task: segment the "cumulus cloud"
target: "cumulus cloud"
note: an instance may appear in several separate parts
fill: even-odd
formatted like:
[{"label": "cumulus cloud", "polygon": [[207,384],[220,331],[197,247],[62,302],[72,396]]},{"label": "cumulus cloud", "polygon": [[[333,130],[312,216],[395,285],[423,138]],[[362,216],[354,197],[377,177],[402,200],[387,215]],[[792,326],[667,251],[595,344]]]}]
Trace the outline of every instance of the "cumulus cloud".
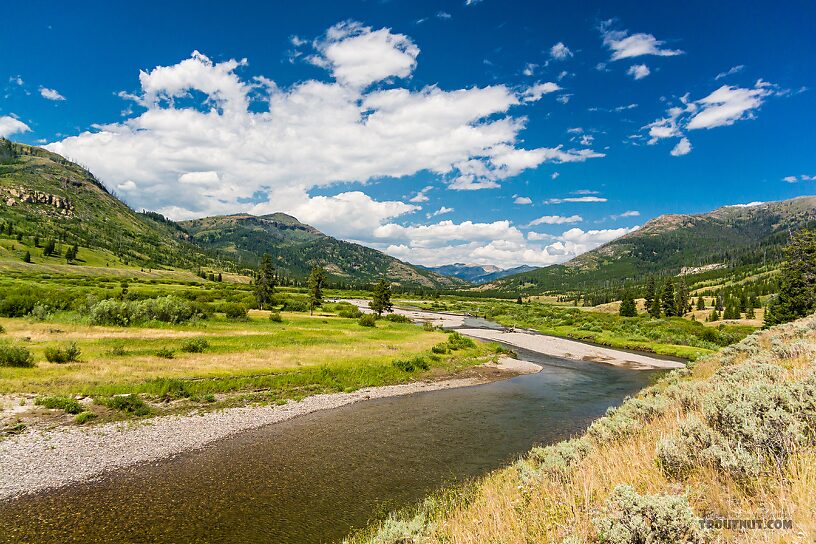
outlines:
[{"label": "cumulus cloud", "polygon": [[665,116],[643,127],[642,130],[648,131],[649,139],[647,143],[652,145],[664,138],[681,138],[670,153],[676,157],[690,153],[692,146],[686,135],[686,131],[713,128],[732,125],[741,120],[754,119],[757,111],[764,103],[767,98],[774,95],[780,96],[786,94],[784,90],[780,90],[776,86],[759,79],[752,88],[743,88],[724,85],[701,99],[691,100],[688,93],[680,98],[680,104],[669,108]]},{"label": "cumulus cloud", "polygon": [[514,199],[513,203],[519,205],[528,205],[532,204],[532,199],[528,197],[516,195],[514,195]]},{"label": "cumulus cloud", "polygon": [[426,202],[429,200],[427,193],[435,188],[429,185],[425,187],[416,193],[413,197],[409,199],[409,202],[415,203],[419,203]]},{"label": "cumulus cloud", "polygon": [[553,59],[560,60],[564,60],[568,58],[573,56],[573,52],[562,42],[559,42],[552,46],[550,50],[550,54]]},{"label": "cumulus cloud", "polygon": [[43,87],[39,88],[40,95],[44,98],[48,100],[55,101],[64,101],[66,98],[54,89]]},{"label": "cumulus cloud", "polygon": [[682,137],[670,152],[672,156],[682,156],[687,154],[691,152],[692,148],[690,141],[686,137]]},{"label": "cumulus cloud", "polygon": [[547,94],[561,90],[561,87],[555,83],[551,82],[547,82],[545,83],[537,83],[524,90],[522,94],[522,101],[529,102],[537,101],[545,94]]},{"label": "cumulus cloud", "polygon": [[454,208],[442,206],[435,211],[426,214],[426,218],[430,219],[431,218],[447,214],[453,212]]},{"label": "cumulus cloud", "polygon": [[[664,42],[656,39],[652,34],[640,33],[629,35],[628,30],[612,30],[614,21],[610,20],[601,24],[600,28],[604,44],[611,52],[610,60],[614,61],[647,55],[660,56],[673,56],[683,54],[682,50],[663,48]],[[600,69],[605,69],[605,66]]]},{"label": "cumulus cloud", "polygon": [[648,76],[651,72],[647,65],[643,64],[636,64],[638,65],[633,65],[627,70],[627,74],[632,76],[635,80],[639,80],[644,78]]},{"label": "cumulus cloud", "polygon": [[531,221],[528,226],[536,226],[544,224],[549,225],[573,223],[583,222],[583,218],[579,215],[566,216],[550,215],[540,217]]},{"label": "cumulus cloud", "polygon": [[14,134],[24,133],[31,131],[30,127],[15,117],[7,115],[5,116],[0,116],[0,137],[7,138]]}]

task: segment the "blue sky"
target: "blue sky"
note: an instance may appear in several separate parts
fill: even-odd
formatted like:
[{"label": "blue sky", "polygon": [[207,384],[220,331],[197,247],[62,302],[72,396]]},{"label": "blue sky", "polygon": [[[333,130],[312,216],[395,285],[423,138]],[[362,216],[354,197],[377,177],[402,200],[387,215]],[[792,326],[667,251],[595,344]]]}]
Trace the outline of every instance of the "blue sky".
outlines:
[{"label": "blue sky", "polygon": [[378,2],[303,2],[261,6],[248,2],[149,2],[139,7],[105,2],[13,4],[5,7],[0,29],[0,134],[22,142],[45,146],[87,166],[133,207],[155,209],[177,219],[224,213],[287,211],[333,235],[364,243],[411,262],[431,265],[459,261],[505,266],[559,263],[624,233],[661,213],[699,213],[721,206],[816,194],[814,79],[816,5],[812,2],[592,2],[566,3],[478,1],[426,2],[393,0]]}]

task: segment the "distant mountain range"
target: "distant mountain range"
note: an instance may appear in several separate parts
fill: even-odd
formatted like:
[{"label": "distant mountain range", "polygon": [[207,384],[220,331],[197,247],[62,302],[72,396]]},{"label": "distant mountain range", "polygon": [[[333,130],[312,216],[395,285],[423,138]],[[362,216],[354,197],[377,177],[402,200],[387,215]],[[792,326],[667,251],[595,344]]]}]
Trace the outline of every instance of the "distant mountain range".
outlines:
[{"label": "distant mountain range", "polygon": [[482,290],[493,289],[504,292],[537,294],[547,292],[561,293],[611,287],[640,282],[650,275],[670,276],[703,273],[726,275],[735,268],[778,264],[783,256],[783,248],[793,230],[816,225],[816,196],[805,196],[783,201],[724,207],[698,215],[664,215],[651,220],[639,229],[560,265],[555,265],[498,279],[482,286]]},{"label": "distant mountain range", "polygon": [[502,269],[493,265],[481,265],[458,263],[448,265],[444,265],[435,267],[420,267],[437,273],[444,276],[453,277],[461,279],[474,284],[480,284],[490,282],[511,275],[536,270],[536,267],[524,265],[517,267],[506,269]]},{"label": "distant mountain range", "polygon": [[257,217],[245,214],[211,217],[178,223],[152,212],[135,212],[110,192],[90,172],[60,156],[40,148],[16,143],[0,138],[0,225],[13,224],[14,236],[38,237],[43,241],[53,239],[59,243],[101,250],[117,257],[124,262],[149,267],[209,268],[227,270],[238,270],[255,267],[264,253],[270,253],[281,274],[291,278],[305,278],[313,265],[324,265],[331,280],[348,286],[361,286],[385,278],[404,287],[436,289],[453,289],[468,285],[464,280],[441,275],[401,261],[376,250],[330,237],[288,215],[280,213]]}]

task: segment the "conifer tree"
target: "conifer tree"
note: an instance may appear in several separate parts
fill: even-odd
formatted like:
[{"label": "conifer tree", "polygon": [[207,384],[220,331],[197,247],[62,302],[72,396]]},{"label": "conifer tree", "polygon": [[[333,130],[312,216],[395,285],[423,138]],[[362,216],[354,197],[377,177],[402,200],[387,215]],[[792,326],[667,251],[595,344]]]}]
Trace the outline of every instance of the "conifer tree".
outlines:
[{"label": "conifer tree", "polygon": [[755,319],[755,309],[749,304],[746,310],[745,315],[746,313],[745,318],[748,319]]},{"label": "conifer tree", "polygon": [[23,257],[23,262],[27,263],[31,263],[31,255],[29,251],[26,251]]},{"label": "conifer tree", "polygon": [[381,316],[383,312],[390,312],[394,305],[391,302],[391,288],[390,283],[383,279],[374,286],[372,301],[369,304],[369,308]]},{"label": "conifer tree", "polygon": [[662,310],[666,317],[669,317],[677,315],[677,307],[675,297],[675,291],[671,280],[668,280],[664,286],[661,298],[662,298]]},{"label": "conifer tree", "polygon": [[264,253],[258,270],[256,275],[255,284],[255,296],[259,309],[264,310],[267,306],[272,304],[275,287],[276,283],[275,279],[274,268],[269,254]]},{"label": "conifer tree", "polygon": [[765,326],[788,322],[813,313],[816,308],[816,231],[804,229],[794,234],[785,249],[786,261],[782,264],[781,277],[781,283],[778,295],[770,302],[765,314]]},{"label": "conifer tree", "polygon": [[647,309],[651,317],[656,319],[660,318],[662,312],[661,309],[661,298],[658,290],[655,287],[652,300],[650,305],[648,305]]},{"label": "conifer tree", "polygon": [[705,301],[702,295],[701,294],[698,298],[696,308],[698,310],[704,310],[705,308]]},{"label": "conifer tree", "polygon": [[314,266],[308,278],[308,285],[309,303],[310,315],[312,315],[315,308],[321,306],[323,302],[323,286],[325,282],[325,271],[319,266]]},{"label": "conifer tree", "polygon": [[689,309],[688,301],[689,295],[687,284],[684,279],[681,279],[679,283],[675,299],[676,315],[680,316],[684,316]]},{"label": "conifer tree", "polygon": [[645,306],[648,311],[651,309],[656,295],[656,288],[654,276],[650,276],[647,281],[644,295],[645,301]]},{"label": "conifer tree", "polygon": [[634,298],[632,294],[629,290],[626,290],[623,295],[621,305],[619,311],[619,315],[625,317],[633,317],[637,316],[637,311],[636,304]]}]

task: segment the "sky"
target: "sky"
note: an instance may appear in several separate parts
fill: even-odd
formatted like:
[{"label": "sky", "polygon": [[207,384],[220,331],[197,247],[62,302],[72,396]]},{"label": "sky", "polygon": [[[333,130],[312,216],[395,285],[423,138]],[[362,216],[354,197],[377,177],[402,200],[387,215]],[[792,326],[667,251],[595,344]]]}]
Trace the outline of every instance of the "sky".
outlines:
[{"label": "sky", "polygon": [[419,0],[260,2],[33,2],[4,5],[0,31],[0,136],[49,149],[85,166],[132,208],[155,210],[177,220],[229,213],[289,213],[333,236],[371,246],[410,263],[434,266],[456,262],[510,266],[557,264],[629,232],[663,213],[702,213],[718,207],[816,194],[816,35],[816,2],[522,2],[491,0],[423,1]]}]

